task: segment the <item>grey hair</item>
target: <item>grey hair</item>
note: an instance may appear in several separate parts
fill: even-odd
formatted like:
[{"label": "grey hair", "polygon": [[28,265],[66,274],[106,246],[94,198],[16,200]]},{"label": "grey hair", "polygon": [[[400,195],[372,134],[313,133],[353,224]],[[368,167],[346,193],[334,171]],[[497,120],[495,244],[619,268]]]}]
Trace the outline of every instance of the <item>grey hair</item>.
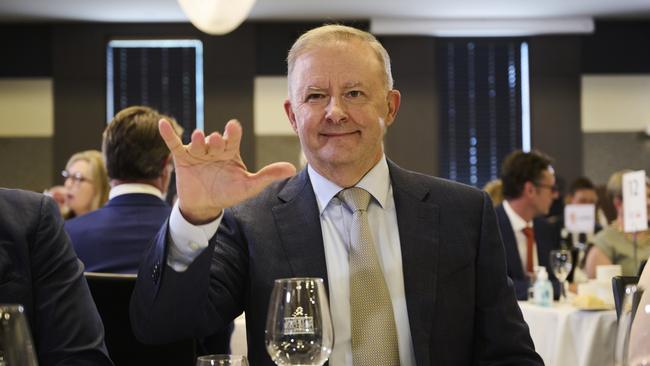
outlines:
[{"label": "grey hair", "polygon": [[[391,68],[390,58],[386,50],[376,38],[372,34],[352,27],[335,24],[331,24],[312,29],[301,35],[295,42],[288,53],[287,60],[287,76],[291,78],[295,63],[299,56],[308,51],[320,47],[325,43],[338,42],[347,42],[353,40],[358,40],[364,42],[369,45],[374,52],[378,60],[384,65],[385,81],[385,85],[389,91],[393,89],[393,80]],[[289,83],[289,93],[291,93],[291,83]]]}]

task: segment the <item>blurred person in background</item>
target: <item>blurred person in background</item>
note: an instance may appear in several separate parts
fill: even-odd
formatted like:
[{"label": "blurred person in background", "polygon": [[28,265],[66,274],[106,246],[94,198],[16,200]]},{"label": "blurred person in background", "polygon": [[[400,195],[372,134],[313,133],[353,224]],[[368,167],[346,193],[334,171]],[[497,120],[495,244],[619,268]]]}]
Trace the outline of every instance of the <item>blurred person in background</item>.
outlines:
[{"label": "blurred person in background", "polygon": [[[613,173],[607,184],[608,197],[612,200],[617,214],[616,220],[597,234],[593,240],[594,246],[587,255],[585,268],[588,278],[595,278],[597,265],[621,264],[623,276],[636,276],[641,260],[650,257],[650,231],[646,230],[635,234],[624,232],[624,208],[622,180],[624,174],[633,170],[622,170]],[[650,181],[646,178],[646,191],[647,197],[646,201],[648,212],[650,214]],[[635,255],[634,235],[636,235],[637,248],[636,261]]]},{"label": "blurred person in background", "polygon": [[490,197],[495,208],[497,206],[503,203],[503,187],[501,179],[494,179],[485,184],[483,189]]},{"label": "blurred person in background", "polygon": [[[0,304],[20,304],[24,307],[33,339],[40,366],[81,366],[85,365],[112,366],[104,342],[104,329],[83,274],[83,266],[74,253],[68,237],[63,229],[63,222],[56,204],[51,198],[33,192],[0,188]],[[5,365],[0,349],[0,365]]]},{"label": "blurred person in background", "polygon": [[554,287],[555,299],[559,297],[559,284],[549,265],[549,258],[551,250],[560,248],[560,233],[555,224],[550,224],[545,217],[549,212],[552,203],[558,196],[554,170],[549,157],[539,152],[525,152],[518,150],[508,155],[504,160],[502,167],[501,179],[503,187],[504,202],[495,208],[501,235],[506,252],[507,272],[514,283],[518,300],[526,300],[528,296],[528,289],[535,277],[534,269],[538,266],[545,266]]},{"label": "blurred person in background", "polygon": [[[67,221],[65,226],[77,255],[86,267],[86,271],[131,274],[136,274],[143,254],[170,214],[171,208],[164,200],[168,190],[173,168],[171,153],[158,131],[158,121],[164,118],[170,122],[176,135],[180,137],[183,131],[182,127],[173,119],[145,106],[132,106],[119,111],[107,126],[103,134],[102,149],[111,187],[108,202],[102,207],[87,214]],[[197,354],[220,353],[228,353],[232,323],[208,337],[197,339]]]},{"label": "blurred person in background", "polygon": [[71,156],[62,175],[65,179],[64,186],[66,190],[66,204],[70,211],[65,218],[68,219],[82,215],[99,208],[108,200],[109,185],[106,170],[101,152],[94,150],[87,150],[75,154]]},{"label": "blurred person in background", "polygon": [[567,278],[571,285],[570,289],[575,292],[577,288],[577,283],[581,283],[586,282],[588,278],[584,271],[586,256],[593,246],[593,240],[594,234],[602,230],[602,226],[598,223],[598,196],[596,187],[590,179],[586,177],[578,177],[569,185],[569,189],[564,199],[565,205],[582,204],[589,204],[594,205],[595,215],[595,220],[593,232],[577,233],[569,232],[565,227],[565,220],[564,213],[562,213],[559,225],[562,232],[562,236],[565,247],[572,251],[573,259],[573,266]]},{"label": "blurred person in background", "polygon": [[143,252],[171,211],[171,207],[164,201],[173,169],[170,152],[158,132],[158,121],[163,118],[170,120],[177,135],[181,136],[183,130],[176,121],[150,108],[142,106],[133,106],[122,110],[116,114],[103,133],[102,151],[105,158],[105,169],[110,179],[109,201],[102,207],[87,214],[67,221],[65,227],[72,241],[75,251],[86,267],[86,271],[99,272],[136,274]]}]

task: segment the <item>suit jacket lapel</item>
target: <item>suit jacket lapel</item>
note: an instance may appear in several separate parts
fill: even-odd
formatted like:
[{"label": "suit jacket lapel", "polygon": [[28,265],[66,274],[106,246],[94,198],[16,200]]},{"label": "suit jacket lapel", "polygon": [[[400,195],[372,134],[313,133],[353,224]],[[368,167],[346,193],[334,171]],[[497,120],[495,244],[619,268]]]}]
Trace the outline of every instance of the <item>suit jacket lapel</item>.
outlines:
[{"label": "suit jacket lapel", "polygon": [[507,270],[511,278],[518,279],[525,278],[517,244],[517,243],[513,229],[503,205],[499,205],[494,209],[497,215],[500,233],[505,249],[506,254]]},{"label": "suit jacket lapel", "polygon": [[328,288],[326,261],[317,202],[306,169],[303,169],[298,175],[289,180],[285,186],[278,194],[281,203],[272,208],[277,229],[293,275],[301,277],[316,277],[323,278],[327,290]]},{"label": "suit jacket lapel", "polygon": [[436,297],[436,278],[438,270],[439,246],[439,207],[426,201],[429,194],[429,188],[419,184],[408,173],[389,161],[389,165],[398,224],[401,249],[405,292],[411,332],[417,364],[421,365],[430,364],[429,346],[431,333],[432,316]]}]

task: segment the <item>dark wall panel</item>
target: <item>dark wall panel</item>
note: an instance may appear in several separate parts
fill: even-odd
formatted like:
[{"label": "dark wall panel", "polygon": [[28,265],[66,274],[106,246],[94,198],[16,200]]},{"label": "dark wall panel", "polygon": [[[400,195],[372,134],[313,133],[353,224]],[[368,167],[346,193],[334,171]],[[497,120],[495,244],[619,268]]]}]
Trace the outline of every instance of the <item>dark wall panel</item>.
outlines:
[{"label": "dark wall panel", "polygon": [[0,57],[0,77],[48,77],[52,75],[51,60],[51,27],[48,25],[0,25],[0,44],[2,57]]},{"label": "dark wall panel", "polygon": [[72,154],[79,151],[89,149],[100,149],[101,143],[101,133],[105,124],[105,45],[103,33],[99,27],[81,24],[77,25],[58,25],[53,27],[53,43],[52,62],[54,85],[54,109],[53,164],[51,172],[54,179]]},{"label": "dark wall panel", "polygon": [[112,38],[185,38],[190,37],[202,39],[204,47],[204,72],[205,128],[207,132],[221,131],[229,118],[238,118],[244,126],[244,136],[242,142],[242,156],[247,164],[254,165],[253,108],[253,81],[255,70],[254,27],[246,24],[230,34],[221,37],[205,35],[188,24],[96,24],[66,24],[53,26],[53,67],[55,114],[54,155],[52,174],[56,175],[72,153],[91,148],[99,149],[101,145],[101,135],[106,123],[106,43]]},{"label": "dark wall panel", "polygon": [[438,158],[439,154],[438,145],[439,113],[438,94],[436,89],[435,64],[435,39],[430,37],[381,37],[381,41],[391,56],[393,76],[395,80],[395,88],[401,91],[402,103],[396,121],[389,129],[386,138],[386,149],[388,157],[405,168],[432,175],[438,175]]},{"label": "dark wall panel", "polygon": [[650,173],[650,139],[641,133],[619,132],[603,132],[599,133],[584,133],[584,140],[585,173],[598,184],[606,184],[611,174],[616,171],[623,169],[644,170]]},{"label": "dark wall panel", "polygon": [[287,71],[286,64],[287,53],[296,39],[305,32],[326,23],[331,24],[346,24],[360,29],[369,30],[369,22],[365,21],[323,22],[314,21],[312,22],[260,22],[254,23],[256,28],[255,41],[257,53],[257,75],[285,75]]},{"label": "dark wall panel", "polygon": [[2,137],[0,140],[0,168],[4,171],[0,176],[0,187],[15,188],[19,188],[41,192],[54,184],[62,184],[61,179],[52,180],[50,169],[52,165],[52,139],[47,137],[37,138]]},{"label": "dark wall panel", "polygon": [[646,21],[597,21],[594,34],[583,38],[582,72],[586,74],[597,74],[601,73],[610,74],[621,74],[650,73],[650,48],[647,43],[650,38],[650,22]]},{"label": "dark wall panel", "polygon": [[557,175],[563,178],[566,182],[570,182],[583,173],[582,141],[580,103],[581,92],[580,77],[580,41],[579,37],[540,37],[532,38],[530,42],[530,59],[531,123],[532,147],[548,154],[555,160],[555,167]]}]

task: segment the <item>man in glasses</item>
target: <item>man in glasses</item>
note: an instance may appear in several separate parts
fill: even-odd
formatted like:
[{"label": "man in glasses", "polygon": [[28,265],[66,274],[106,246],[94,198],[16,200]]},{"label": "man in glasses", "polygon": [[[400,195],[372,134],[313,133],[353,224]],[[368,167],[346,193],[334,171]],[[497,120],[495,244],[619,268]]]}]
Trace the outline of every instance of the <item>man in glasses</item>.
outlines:
[{"label": "man in glasses", "polygon": [[536,151],[526,153],[522,151],[515,151],[505,158],[502,165],[501,179],[503,183],[503,190],[504,202],[495,208],[506,253],[507,267],[508,274],[515,284],[516,293],[519,300],[526,300],[528,296],[528,289],[534,277],[534,267],[539,266],[545,266],[554,286],[555,297],[559,297],[559,284],[549,266],[549,259],[550,251],[559,247],[560,241],[560,233],[555,226],[548,223],[542,216],[547,215],[553,202],[558,196],[555,176],[550,158]]}]

